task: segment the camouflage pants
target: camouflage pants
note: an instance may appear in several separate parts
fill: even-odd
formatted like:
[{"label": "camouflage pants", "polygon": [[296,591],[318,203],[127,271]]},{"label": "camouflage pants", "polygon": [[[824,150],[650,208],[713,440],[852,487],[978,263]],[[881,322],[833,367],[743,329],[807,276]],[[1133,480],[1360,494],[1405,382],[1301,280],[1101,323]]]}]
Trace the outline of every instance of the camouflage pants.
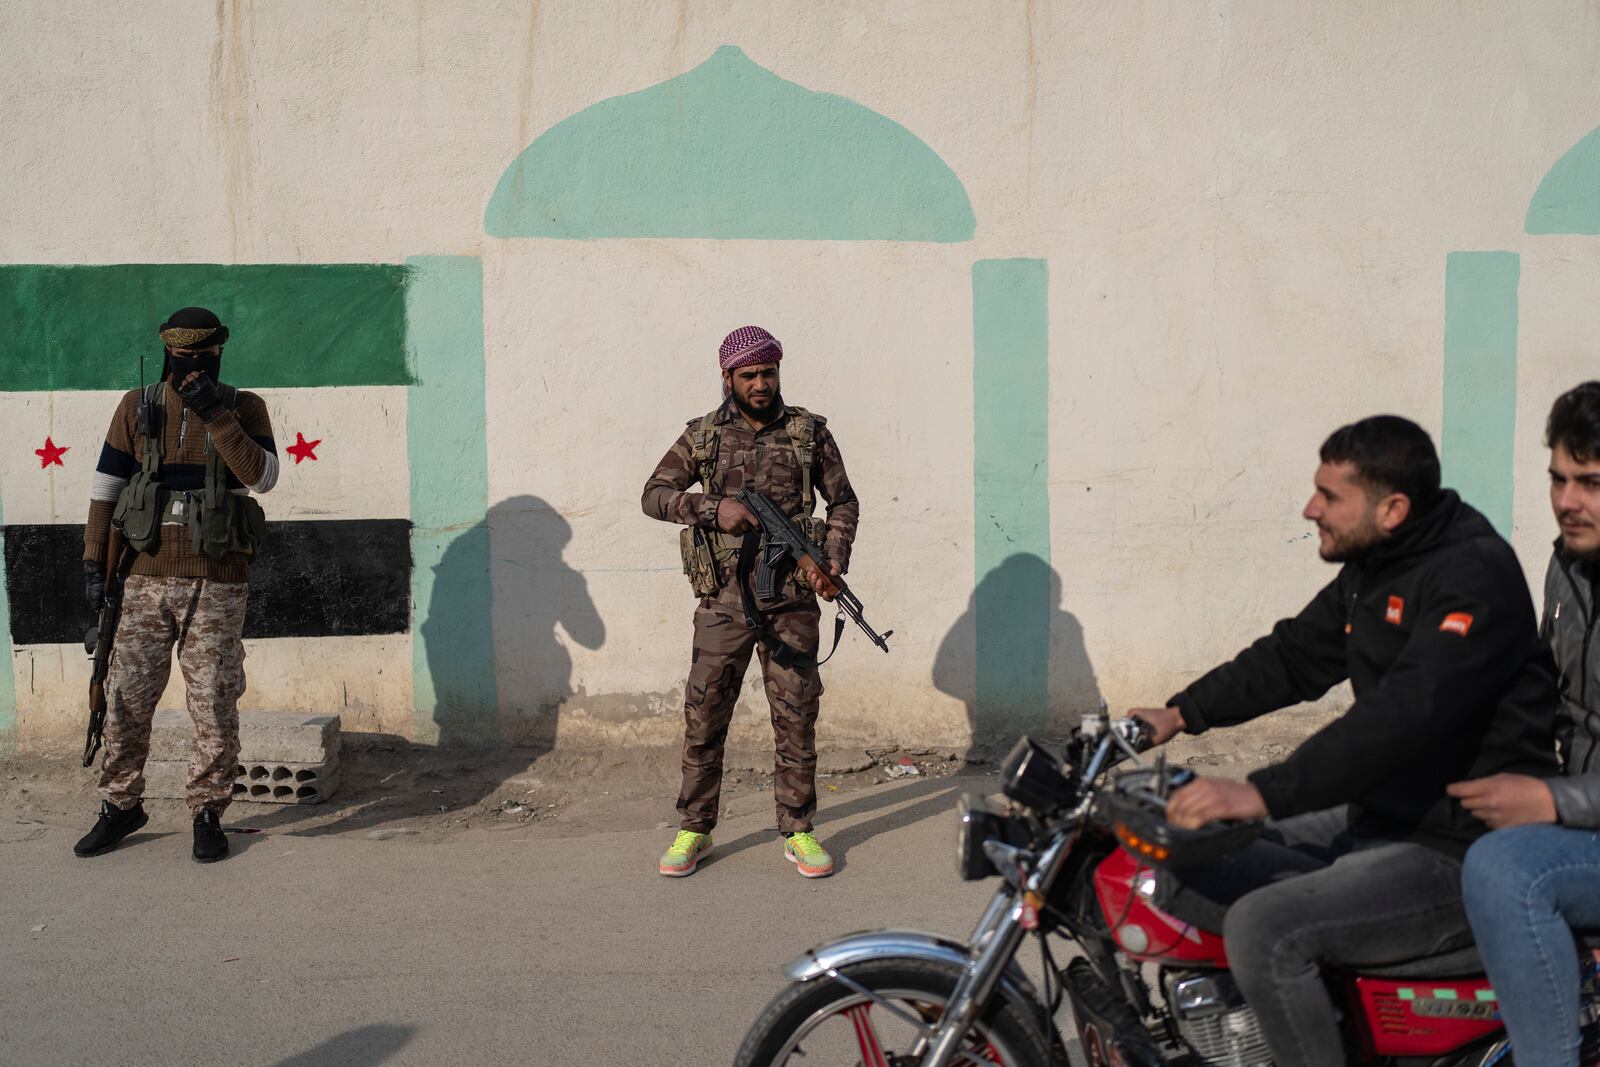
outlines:
[{"label": "camouflage pants", "polygon": [[154,712],[169,679],[174,643],[187,690],[187,707],[195,727],[186,792],[186,804],[195,815],[205,808],[221,813],[230,802],[239,753],[238,700],[246,689],[242,635],[249,583],[227,583],[195,578],[132,576],[126,582],[123,608],[106,685],[105,755],[99,785],[105,800],[122,809],[130,808],[142,797]]},{"label": "camouflage pants", "polygon": [[759,653],[775,738],[775,795],[778,829],[783,832],[810,831],[816,806],[815,769],[816,762],[815,725],[823,688],[814,660],[818,644],[819,608],[810,598],[771,614],[771,626],[783,641],[808,655],[812,661],[787,670],[772,662],[768,652],[757,644],[755,631],[721,605],[704,600],[695,615],[692,664],[686,689],[682,785],[677,805],[683,829],[708,833],[717,821],[726,734],[753,648]]}]

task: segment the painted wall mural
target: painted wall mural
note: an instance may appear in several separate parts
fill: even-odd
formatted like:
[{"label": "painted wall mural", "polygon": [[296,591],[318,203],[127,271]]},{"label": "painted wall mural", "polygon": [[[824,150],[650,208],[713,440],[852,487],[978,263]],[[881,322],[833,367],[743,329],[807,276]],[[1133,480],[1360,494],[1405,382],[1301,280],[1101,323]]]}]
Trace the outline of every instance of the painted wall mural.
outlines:
[{"label": "painted wall mural", "polygon": [[[1447,255],[1445,275],[1444,394],[1444,431],[1441,449],[1444,483],[1455,487],[1508,537],[1512,530],[1518,369],[1519,291],[1523,281],[1521,255],[1510,251],[1455,251]],[[1531,199],[1524,225],[1528,235],[1600,235],[1600,128],[1594,129],[1563,155],[1545,175]]]},{"label": "painted wall mural", "polygon": [[[220,161],[241,188],[196,210],[195,244],[155,242],[174,263],[0,266],[0,533],[4,554],[0,639],[0,745],[16,731],[19,711],[76,691],[85,608],[77,559],[88,482],[115,396],[138,384],[140,351],[154,373],[153,323],[179,303],[208,304],[233,328],[223,377],[267,398],[283,462],[246,628],[259,662],[285,670],[318,668],[318,641],[353,679],[381,672],[385,720],[352,705],[347,722],[450,746],[530,738],[551,745],[563,707],[596,736],[642,736],[644,702],[671,703],[664,676],[635,691],[630,660],[679,631],[632,627],[622,612],[672,619],[682,600],[655,596],[672,556],[623,559],[614,499],[593,505],[538,469],[590,448],[503,458],[528,444],[486,440],[499,401],[525,428],[610,414],[579,380],[603,354],[608,309],[576,306],[597,278],[639,284],[635,316],[695,317],[727,292],[717,261],[757,268],[748,298],[798,317],[816,309],[762,272],[771,262],[860,275],[860,306],[835,291],[840,339],[922,325],[915,366],[873,369],[871,352],[829,353],[830,372],[868,370],[843,406],[859,435],[861,481],[901,492],[868,535],[915,543],[952,586],[916,602],[930,632],[901,623],[921,724],[959,721],[963,702],[974,739],[996,741],[1130,687],[1125,665],[1190,668],[1215,649],[1185,623],[1160,650],[1140,652],[1129,633],[1163,617],[1142,586],[1165,565],[1185,596],[1214,591],[1192,572],[1237,564],[1191,526],[1192,558],[1174,563],[1139,490],[1163,484],[1173,440],[1204,440],[1192,474],[1217,500],[1195,527],[1282,490],[1276,470],[1235,492],[1216,471],[1256,455],[1218,426],[1254,400],[1224,381],[1281,331],[1313,337],[1318,306],[1282,298],[1250,270],[1305,269],[1305,290],[1370,269],[1315,226],[1351,232],[1341,205],[1390,195],[1331,169],[1337,196],[1308,181],[1317,150],[1270,100],[1271,70],[1212,78],[1213,39],[1153,87],[1118,65],[1053,65],[1068,34],[1047,15],[973,35],[971,67],[940,58],[941,86],[907,55],[968,16],[946,3],[933,23],[905,14],[855,27],[886,71],[855,75],[820,41],[797,48],[741,15],[696,28],[664,51],[613,56],[615,80],[592,78],[594,56],[536,67],[530,37],[525,99],[503,108],[502,34],[478,40],[482,65],[459,79],[418,46],[416,70],[373,69],[308,90],[286,118],[263,86],[249,150]],[[1422,250],[1428,287],[1441,267],[1444,345],[1412,402],[1442,400],[1444,476],[1509,533],[1517,497],[1518,382],[1532,371],[1529,298],[1539,287],[1537,245],[1453,251]],[[1600,234],[1600,129],[1573,143],[1526,201],[1521,184],[1494,209],[1537,237]],[[861,399],[880,387],[907,401],[941,389],[940,470],[960,484],[921,510],[898,453],[928,447],[927,427]],[[1319,132],[1375,131],[1400,144],[1408,119],[1383,127],[1350,94],[1402,72],[1372,71],[1353,87],[1334,69],[1316,75],[1346,95],[1318,93]],[[355,148],[328,175],[326,201],[272,171],[311,126]],[[370,118],[402,92],[459,136],[420,155]],[[56,242],[51,225],[26,221],[9,258],[94,257],[99,233]],[[1118,404],[1131,403],[1142,441],[1074,440],[1050,419],[1068,410],[1100,427]],[[385,218],[345,248],[321,224],[351,204],[373,204]],[[561,330],[514,311],[533,285],[551,285],[574,310],[546,301],[571,347],[551,354]],[[193,249],[225,258],[347,257],[391,262],[178,263]],[[1362,309],[1397,348],[1416,336],[1406,311]],[[1107,33],[1159,44],[1163,63],[1191,45],[1105,17]],[[1299,16],[1239,11],[1223,23],[1300,27]],[[1098,676],[1068,597],[1089,623],[1111,670]],[[682,375],[676,355],[653,349],[641,374]],[[1218,274],[1245,272],[1233,296],[1201,295]],[[921,285],[940,298],[894,312],[900,291]],[[670,271],[695,280],[652,306]],[[1114,574],[1091,540],[1118,535]],[[474,253],[396,259],[413,245]],[[947,96],[926,109],[892,84]],[[1358,384],[1335,399],[1347,407],[1370,398]],[[1262,606],[1245,587],[1226,606]],[[1095,481],[1094,501],[1061,490]],[[1183,358],[1211,343],[1215,362]],[[1117,504],[1099,485],[1131,487]],[[656,321],[631,342],[670,332]],[[1105,337],[1103,358],[1077,356]]]},{"label": "painted wall mural", "polygon": [[696,69],[649,89],[597,103],[542,133],[506,170],[488,206],[484,225],[490,236],[587,239],[654,237],[790,240],[964,241],[974,236],[975,220],[964,186],[933,150],[903,126],[844,97],[810,90],[775,76],[732,45],[722,47]]},{"label": "painted wall mural", "polygon": [[[190,303],[209,305],[231,328],[222,368],[225,381],[262,394],[293,469],[264,501],[269,517],[267,542],[253,569],[245,638],[327,638],[403,634],[432,617],[414,661],[417,699],[440,702],[463,714],[494,705],[486,540],[473,552],[457,552],[440,583],[442,551],[487,514],[486,453],[482,412],[482,276],[476,258],[416,257],[405,264],[0,266],[0,413],[15,431],[44,439],[27,463],[0,458],[5,494],[6,660],[18,646],[77,645],[91,621],[81,591],[82,524],[92,467],[118,396],[139,384],[141,352],[149,379],[160,371],[161,350],[153,329],[163,311]],[[463,680],[440,692],[431,679],[442,663]],[[438,718],[431,702],[417,717],[430,725]],[[427,634],[451,646],[447,653],[427,647]],[[15,694],[0,726],[15,722]]]}]

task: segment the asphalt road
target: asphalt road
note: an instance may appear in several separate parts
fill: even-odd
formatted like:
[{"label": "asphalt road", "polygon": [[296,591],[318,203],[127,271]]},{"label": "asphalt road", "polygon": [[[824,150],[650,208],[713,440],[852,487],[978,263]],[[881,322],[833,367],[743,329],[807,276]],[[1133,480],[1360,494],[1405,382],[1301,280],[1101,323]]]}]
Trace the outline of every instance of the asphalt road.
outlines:
[{"label": "asphalt road", "polygon": [[[782,857],[767,813],[736,816],[717,829],[715,855],[690,879],[668,880],[655,874],[655,859],[672,835],[659,829],[560,836],[517,827],[471,829],[439,841],[395,827],[312,834],[286,830],[231,837],[236,853],[213,866],[192,863],[188,820],[171,804],[115,853],[84,861],[70,847],[84,827],[0,813],[0,1064],[32,1067],[208,1063],[238,1067],[363,1067],[435,1064],[725,1064],[782,979],[780,967],[807,947],[848,931],[883,926],[914,927],[965,937],[993,886],[958,882],[953,873],[954,803],[961,790],[992,788],[992,780],[961,777],[889,782],[823,801],[817,829],[840,868],[830,880],[804,881]],[[248,821],[242,804],[224,822]]]}]

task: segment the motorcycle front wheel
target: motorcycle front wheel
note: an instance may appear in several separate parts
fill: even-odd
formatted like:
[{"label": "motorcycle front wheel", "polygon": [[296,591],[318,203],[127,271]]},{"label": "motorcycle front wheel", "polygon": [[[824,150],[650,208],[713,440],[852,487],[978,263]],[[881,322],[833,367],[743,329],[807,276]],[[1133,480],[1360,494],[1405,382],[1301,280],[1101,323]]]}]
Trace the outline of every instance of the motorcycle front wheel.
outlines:
[{"label": "motorcycle front wheel", "polygon": [[[789,986],[770,1003],[743,1041],[734,1067],[799,1067],[803,1064],[856,1064],[860,1067],[909,1067],[921,1057],[911,1054],[919,1033],[913,1023],[834,978],[822,977]],[[1053,1062],[1050,1043],[1037,1020],[1038,1009],[997,992],[952,1061],[953,1067],[1049,1067]],[[851,981],[898,1007],[906,1016],[936,1026],[961,973],[958,967],[917,959],[870,960],[840,969]]]}]

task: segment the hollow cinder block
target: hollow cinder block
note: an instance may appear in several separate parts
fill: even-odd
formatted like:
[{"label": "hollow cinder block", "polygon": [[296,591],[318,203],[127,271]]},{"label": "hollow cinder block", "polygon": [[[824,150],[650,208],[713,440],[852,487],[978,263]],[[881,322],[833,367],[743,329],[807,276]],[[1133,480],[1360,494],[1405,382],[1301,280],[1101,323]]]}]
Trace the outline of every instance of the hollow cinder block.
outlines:
[{"label": "hollow cinder block", "polygon": [[[254,711],[240,713],[241,762],[323,764],[338,759],[341,745],[340,717],[336,715]],[[190,754],[194,725],[185,709],[163,709],[156,712],[153,723],[150,750],[151,760],[187,760]]]},{"label": "hollow cinder block", "polygon": [[[239,766],[232,792],[233,800],[280,804],[310,804],[324,802],[337,791],[341,780],[340,764],[336,760],[320,764],[272,763],[244,763]],[[145,764],[146,797],[161,799],[182,799],[185,795],[189,760],[152,760]]]}]

